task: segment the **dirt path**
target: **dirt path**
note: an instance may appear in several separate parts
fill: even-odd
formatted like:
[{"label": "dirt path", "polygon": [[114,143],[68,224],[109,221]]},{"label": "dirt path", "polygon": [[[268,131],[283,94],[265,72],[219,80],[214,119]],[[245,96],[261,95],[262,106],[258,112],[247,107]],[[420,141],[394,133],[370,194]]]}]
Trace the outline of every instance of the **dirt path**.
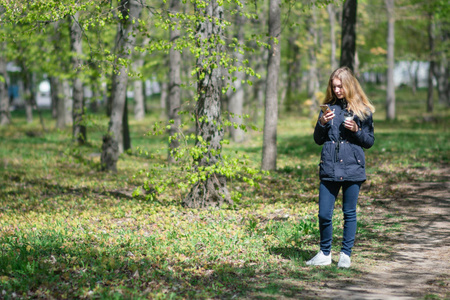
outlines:
[{"label": "dirt path", "polygon": [[406,229],[389,237],[389,243],[392,247],[389,256],[371,266],[364,266],[362,261],[356,262],[357,268],[363,270],[363,275],[359,278],[346,283],[338,282],[329,284],[325,289],[321,289],[317,295],[321,298],[342,299],[450,299],[450,169],[439,170],[438,177],[438,181],[396,185],[392,187],[396,193],[394,199],[382,199],[386,204],[386,210],[405,217],[400,223],[404,225]]}]

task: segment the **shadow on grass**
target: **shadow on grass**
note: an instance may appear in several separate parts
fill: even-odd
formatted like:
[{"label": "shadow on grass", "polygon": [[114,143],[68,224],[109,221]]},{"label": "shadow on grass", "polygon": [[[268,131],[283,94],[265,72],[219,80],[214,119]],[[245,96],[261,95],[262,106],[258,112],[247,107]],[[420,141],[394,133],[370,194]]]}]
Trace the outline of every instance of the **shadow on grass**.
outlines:
[{"label": "shadow on grass", "polygon": [[151,248],[143,258],[135,258],[126,242],[113,247],[101,247],[93,238],[91,243],[81,243],[56,231],[50,232],[37,232],[23,236],[12,233],[0,239],[3,249],[0,258],[0,279],[7,298],[13,298],[12,293],[30,298],[77,298],[92,297],[104,299],[118,298],[123,299],[135,299],[152,298],[158,295],[168,298],[229,299],[235,298],[248,299],[269,299],[280,296],[307,299],[317,298],[317,289],[311,289],[310,284],[316,282],[320,286],[324,280],[337,280],[361,273],[356,270],[339,270],[334,266],[319,268],[305,268],[301,263],[302,257],[312,254],[307,251],[299,251],[294,248],[275,248],[271,250],[275,255],[280,254],[292,260],[292,264],[268,263],[262,265],[250,262],[238,263],[221,261],[217,262],[176,262],[161,254],[153,255]]},{"label": "shadow on grass", "polygon": [[[351,292],[354,285],[353,279],[363,276],[363,272],[356,267],[349,270],[336,269],[336,263],[326,267],[306,267],[303,262],[312,257],[316,251],[304,250],[300,247],[283,246],[268,248],[270,255],[277,258],[268,262],[238,262],[221,258],[216,261],[198,261],[194,262],[174,260],[175,255],[170,256],[160,253],[154,253],[151,246],[148,250],[143,249],[139,259],[135,258],[136,250],[125,241],[112,247],[103,244],[107,239],[94,238],[98,233],[93,234],[85,240],[71,240],[70,236],[55,231],[30,233],[26,237],[13,232],[1,235],[0,244],[2,248],[0,259],[0,275],[1,285],[8,295],[25,293],[29,298],[47,297],[60,298],[71,298],[94,297],[104,299],[116,298],[127,299],[154,298],[159,293],[162,298],[235,299],[277,299],[281,297],[297,299],[317,299],[323,296],[321,289],[330,287]],[[370,220],[359,221],[358,242],[360,250],[370,253],[372,259],[383,259],[395,254],[389,246],[399,241],[387,233],[398,221],[393,218],[378,225]],[[385,204],[385,208],[395,211],[395,205]],[[154,238],[150,244],[154,246],[156,242]],[[382,205],[374,201],[373,205]]]}]

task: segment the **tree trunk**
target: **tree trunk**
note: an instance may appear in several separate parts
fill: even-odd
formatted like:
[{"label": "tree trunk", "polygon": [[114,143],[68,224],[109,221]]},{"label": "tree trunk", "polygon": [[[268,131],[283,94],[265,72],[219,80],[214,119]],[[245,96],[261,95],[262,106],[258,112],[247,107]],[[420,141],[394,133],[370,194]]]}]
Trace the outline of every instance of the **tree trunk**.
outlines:
[{"label": "tree trunk", "polygon": [[100,107],[101,91],[101,89],[99,81],[97,79],[98,74],[95,75],[91,77],[91,82],[92,96],[89,107],[92,112],[97,113]]},{"label": "tree trunk", "polygon": [[26,114],[27,123],[29,124],[33,122],[33,107],[35,102],[34,98],[35,98],[32,80],[33,79],[31,74],[29,74],[27,69],[23,63],[21,66],[23,75],[24,89],[25,110]]},{"label": "tree trunk", "polygon": [[6,67],[7,63],[5,58],[3,55],[6,46],[3,41],[0,45],[0,126],[4,126],[10,124],[10,106],[8,94],[7,75]]},{"label": "tree trunk", "polygon": [[164,119],[166,119],[168,115],[168,106],[169,96],[168,94],[169,84],[167,81],[163,81],[160,83],[161,87],[160,101],[161,117],[159,118]]},{"label": "tree trunk", "polygon": [[394,47],[395,37],[394,33],[395,19],[394,8],[395,10],[394,0],[385,0],[388,18],[387,46],[387,76],[386,99],[387,103],[386,108],[386,119],[391,120],[395,119],[396,112],[395,111],[395,94],[394,71]]},{"label": "tree trunk", "polygon": [[357,0],[346,0],[344,4],[342,15],[342,28],[341,45],[341,49],[340,66],[348,66],[353,72],[355,61],[356,39],[356,27],[357,5]]},{"label": "tree trunk", "polygon": [[[234,123],[230,128],[230,132],[231,138],[234,142],[242,142],[244,138],[244,131],[239,127],[242,123],[242,119],[244,100],[244,87],[241,82],[245,79],[245,75],[244,71],[235,73],[236,79],[233,84],[235,91],[231,93],[228,102],[228,109],[231,114],[230,119],[231,122]],[[245,23],[245,15],[238,13],[234,16],[236,16],[235,23],[237,33],[236,37],[239,44],[244,44],[244,32],[242,29]],[[235,51],[234,55],[237,63],[241,65],[244,59],[244,55],[238,51]],[[235,123],[237,127],[234,126]]]},{"label": "tree trunk", "polygon": [[56,120],[56,128],[61,129],[63,129],[66,125],[66,120],[65,118],[66,114],[65,109],[66,109],[64,100],[65,100],[63,97],[62,86],[61,82],[58,77],[54,76],[53,76],[49,78],[51,89],[51,94],[52,102],[55,106],[56,114],[55,112]]},{"label": "tree trunk", "polygon": [[72,57],[72,63],[74,71],[74,76],[72,82],[72,89],[73,107],[72,111],[73,117],[73,139],[77,141],[79,145],[85,144],[87,141],[87,136],[86,127],[84,123],[84,101],[83,84],[81,78],[81,72],[80,68],[82,64],[82,31],[78,22],[79,12],[72,16],[69,16],[70,34]]},{"label": "tree trunk", "polygon": [[[52,118],[57,119],[58,115],[58,103],[62,101],[59,100],[59,90],[58,86],[59,84],[59,80],[58,78],[54,76],[50,76],[49,78],[50,86],[51,106],[52,112]],[[56,128],[59,128],[58,123],[56,123]]]},{"label": "tree trunk", "polygon": [[145,115],[145,106],[143,85],[143,81],[139,79],[137,79],[133,82],[134,94],[134,116],[136,120],[140,120],[144,119]]},{"label": "tree trunk", "polygon": [[308,39],[309,43],[308,52],[309,63],[308,80],[307,93],[308,91],[308,97],[311,101],[310,110],[310,117],[316,116],[319,105],[318,100],[316,95],[319,90],[319,85],[317,63],[317,51],[316,47],[317,41],[317,31],[316,27],[317,23],[316,18],[316,13],[314,7],[311,10],[311,17],[307,24],[308,30]]},{"label": "tree trunk", "polygon": [[122,130],[123,134],[123,150],[126,151],[130,149],[131,149],[131,140],[129,128],[128,115],[128,102],[129,101],[125,100],[124,107],[123,118],[122,122],[123,126]]},{"label": "tree trunk", "polygon": [[329,15],[330,33],[331,54],[330,59],[331,70],[333,71],[338,68],[338,64],[336,58],[336,46],[335,25],[335,8],[333,4],[329,4],[327,7],[328,15]]},{"label": "tree trunk", "polygon": [[[106,115],[109,119],[111,117],[112,105],[112,85],[111,81],[109,81],[108,81],[106,85]],[[112,74],[111,76],[111,80],[112,80]]]},{"label": "tree trunk", "polygon": [[[103,138],[102,153],[101,158],[102,170],[117,171],[117,162],[120,154],[124,151],[123,136],[123,130],[127,128],[128,123],[124,129],[123,121],[128,119],[124,116],[128,78],[127,66],[119,64],[114,72],[112,76],[111,93],[111,113],[108,132]],[[119,24],[116,41],[118,43],[116,56],[121,59],[128,60],[136,39],[134,34],[132,34],[138,24],[137,19],[139,18],[142,8],[141,2],[137,0],[121,0],[119,10],[123,17],[122,22]]]},{"label": "tree trunk", "polygon": [[[253,101],[251,109],[253,110],[252,119],[255,124],[259,123],[260,118],[263,116],[263,110],[265,98],[266,80],[265,76],[261,76],[259,79],[255,77],[255,81],[252,87],[254,92],[252,92],[254,101]],[[259,55],[254,55],[250,58],[255,60],[249,65],[255,65],[255,72],[259,74],[264,74],[267,70],[268,55],[268,51],[267,47],[257,46],[255,42],[254,48],[257,48],[259,52]],[[254,22],[257,22],[257,27],[259,31],[264,32],[266,28],[268,12],[268,0],[263,0],[260,11],[258,15],[258,19]]]},{"label": "tree trunk", "polygon": [[[195,13],[204,18],[197,26],[197,47],[201,49],[207,49],[206,53],[199,56],[197,60],[197,92],[198,98],[195,109],[196,123],[196,133],[199,138],[197,139],[196,146],[205,150],[195,159],[194,168],[198,173],[202,170],[198,168],[208,167],[212,167],[220,164],[222,160],[221,149],[222,149],[221,142],[223,139],[224,131],[221,125],[221,77],[220,58],[214,53],[223,53],[223,48],[218,39],[222,40],[222,22],[223,7],[219,6],[216,0],[210,0],[206,7],[202,8],[195,5]],[[231,197],[226,185],[226,177],[223,175],[212,170],[205,175],[206,179],[201,179],[195,183],[186,197],[183,201],[184,205],[191,208],[201,208],[213,206],[220,207],[224,203],[232,204]],[[206,145],[201,144],[203,139]]]},{"label": "tree trunk", "polygon": [[72,124],[73,122],[73,115],[72,111],[73,107],[73,100],[71,96],[71,89],[69,81],[67,79],[63,79],[62,85],[63,95],[63,103],[60,104],[64,106],[64,107],[60,109],[64,109],[64,114],[65,124]]},{"label": "tree trunk", "polygon": [[449,86],[448,69],[448,64],[447,59],[443,53],[441,56],[441,60],[437,63],[435,72],[434,72],[437,80],[439,103],[443,105],[447,105],[448,106],[450,104],[448,96],[449,96],[449,92],[448,90]]},{"label": "tree trunk", "polygon": [[433,82],[433,73],[435,66],[435,46],[434,23],[434,18],[432,13],[430,13],[429,16],[428,32],[429,42],[430,57],[429,61],[428,80],[427,106],[427,112],[432,112],[433,110],[433,93],[434,89]]},{"label": "tree trunk", "polygon": [[[66,125],[61,123],[61,113],[58,117],[58,106],[62,100],[60,100],[61,94],[61,84],[59,79],[56,74],[52,74],[49,79],[51,88],[51,100],[52,116],[56,121],[56,128],[62,128]],[[54,32],[50,36],[50,42],[53,46],[53,52],[60,56],[61,53],[61,49],[60,45],[61,41],[61,35],[60,26],[63,21],[62,19],[53,23],[53,28]]]},{"label": "tree trunk", "polygon": [[300,90],[299,79],[301,71],[301,65],[300,48],[297,42],[299,37],[298,30],[293,27],[289,27],[288,48],[288,54],[287,56],[289,60],[286,65],[287,65],[287,80],[285,108],[287,111],[291,111],[298,106],[294,106],[297,97]]},{"label": "tree trunk", "polygon": [[[145,98],[143,85],[143,81],[139,78],[133,81],[134,93],[134,116],[136,120],[140,120],[144,119],[145,115]],[[135,60],[133,64],[133,68],[135,72],[140,72],[144,64],[144,60],[145,52],[139,54],[139,58]],[[144,38],[142,43],[144,48],[148,43],[150,38]]]},{"label": "tree trunk", "polygon": [[[449,62],[447,57],[446,52],[441,46],[439,51],[437,51],[436,56],[436,62],[434,72],[435,77],[437,81],[438,94],[439,102],[440,104],[449,106],[450,104],[449,94],[450,94],[449,87]],[[448,26],[444,26],[444,24],[440,23],[440,27],[436,29],[439,33],[439,38],[438,40],[442,43],[448,43],[448,40],[450,32],[447,30]]]},{"label": "tree trunk", "polygon": [[[176,160],[174,156],[180,144],[179,139],[179,134],[181,122],[181,119],[178,113],[180,111],[181,103],[181,53],[175,49],[176,42],[180,36],[180,31],[176,26],[170,30],[170,40],[173,44],[173,46],[170,50],[169,55],[169,79],[167,101],[167,117],[172,123],[168,133],[171,138],[169,143],[168,160],[169,163],[174,163]],[[180,8],[180,0],[171,0],[170,5],[170,11],[174,14],[178,12]],[[177,19],[173,17],[172,21],[177,21]]]},{"label": "tree trunk", "polygon": [[277,89],[281,57],[280,53],[281,49],[281,43],[275,41],[280,39],[281,31],[281,17],[280,12],[281,0],[270,0],[269,5],[269,42],[270,48],[268,62],[266,88],[265,114],[264,125],[262,159],[262,170],[276,170],[277,148],[277,131],[278,109],[278,104]]}]

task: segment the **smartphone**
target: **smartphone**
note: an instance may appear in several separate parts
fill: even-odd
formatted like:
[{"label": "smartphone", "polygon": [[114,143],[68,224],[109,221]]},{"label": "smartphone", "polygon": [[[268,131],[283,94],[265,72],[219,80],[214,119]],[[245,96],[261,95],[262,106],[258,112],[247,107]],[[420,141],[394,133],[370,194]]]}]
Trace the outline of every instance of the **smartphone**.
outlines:
[{"label": "smartphone", "polygon": [[329,106],[325,104],[324,105],[320,105],[320,107],[323,113],[325,113],[330,110]]}]

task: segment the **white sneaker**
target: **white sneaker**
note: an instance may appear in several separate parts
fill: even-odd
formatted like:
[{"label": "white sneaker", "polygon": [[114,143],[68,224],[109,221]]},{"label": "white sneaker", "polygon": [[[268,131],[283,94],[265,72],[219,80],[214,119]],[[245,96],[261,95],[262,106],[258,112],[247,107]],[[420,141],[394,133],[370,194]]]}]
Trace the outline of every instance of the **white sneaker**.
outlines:
[{"label": "white sneaker", "polygon": [[349,256],[343,252],[340,252],[340,256],[337,267],[338,266],[340,268],[349,268],[351,264],[351,260]]},{"label": "white sneaker", "polygon": [[330,265],[332,261],[331,257],[331,253],[328,255],[323,255],[325,254],[321,251],[320,250],[316,256],[315,256],[310,260],[306,262],[306,266],[307,265],[319,266]]}]

